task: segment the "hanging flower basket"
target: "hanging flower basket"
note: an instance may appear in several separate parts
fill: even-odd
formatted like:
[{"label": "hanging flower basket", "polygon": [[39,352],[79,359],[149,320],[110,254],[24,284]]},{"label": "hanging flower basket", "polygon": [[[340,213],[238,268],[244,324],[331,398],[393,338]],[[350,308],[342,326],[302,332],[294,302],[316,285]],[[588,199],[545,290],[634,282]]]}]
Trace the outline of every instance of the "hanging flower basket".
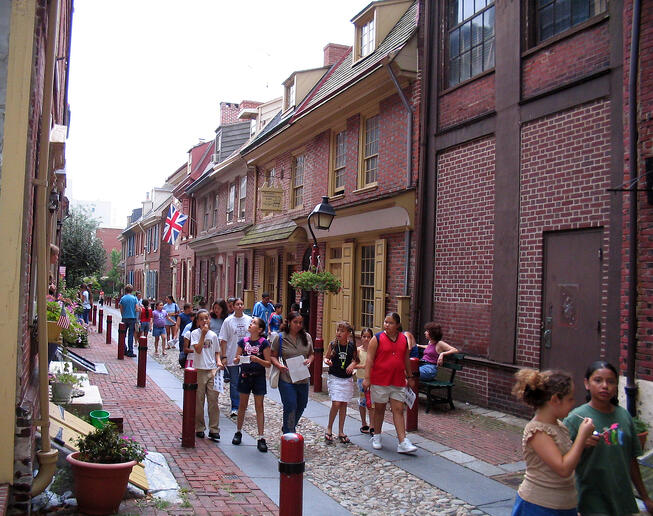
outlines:
[{"label": "hanging flower basket", "polygon": [[291,275],[289,284],[295,288],[304,291],[313,291],[321,293],[330,293],[337,294],[341,289],[341,282],[339,278],[333,274],[327,271],[320,271],[314,269],[305,271],[295,272]]}]

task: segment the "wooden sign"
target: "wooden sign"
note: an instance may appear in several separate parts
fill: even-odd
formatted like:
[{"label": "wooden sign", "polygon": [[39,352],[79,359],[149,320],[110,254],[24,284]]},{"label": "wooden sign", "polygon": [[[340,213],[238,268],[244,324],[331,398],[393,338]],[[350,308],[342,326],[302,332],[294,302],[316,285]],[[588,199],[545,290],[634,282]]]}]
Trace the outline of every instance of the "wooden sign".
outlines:
[{"label": "wooden sign", "polygon": [[283,210],[283,189],[264,186],[259,189],[261,202],[260,211],[275,211],[279,212]]}]

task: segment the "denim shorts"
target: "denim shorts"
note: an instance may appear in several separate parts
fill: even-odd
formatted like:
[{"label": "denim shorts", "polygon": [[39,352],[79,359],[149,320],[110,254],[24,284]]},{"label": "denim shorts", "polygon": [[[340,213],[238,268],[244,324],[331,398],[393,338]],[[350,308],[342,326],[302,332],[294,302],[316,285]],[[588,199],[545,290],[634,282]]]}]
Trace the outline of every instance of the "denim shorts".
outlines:
[{"label": "denim shorts", "polygon": [[265,374],[261,374],[257,375],[247,375],[245,376],[241,375],[238,379],[238,392],[242,394],[248,394],[252,393],[255,395],[265,395],[267,392],[266,378]]},{"label": "denim shorts", "polygon": [[154,326],[153,329],[152,335],[155,337],[163,335],[166,333],[165,326],[161,327]]},{"label": "denim shorts", "polygon": [[141,332],[146,334],[149,332],[150,328],[150,323],[148,322],[141,322],[140,325],[140,330]]}]

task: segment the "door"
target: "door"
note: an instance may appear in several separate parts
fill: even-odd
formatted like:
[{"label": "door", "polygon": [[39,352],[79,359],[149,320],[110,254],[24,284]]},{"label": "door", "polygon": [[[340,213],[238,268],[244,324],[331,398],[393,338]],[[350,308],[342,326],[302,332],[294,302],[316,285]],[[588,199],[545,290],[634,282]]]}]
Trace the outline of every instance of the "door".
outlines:
[{"label": "door", "polygon": [[562,369],[571,373],[574,379],[576,400],[579,404],[585,401],[585,391],[583,385],[584,371],[591,362],[599,359],[601,335],[601,292],[600,294],[603,229],[590,229],[586,230],[544,233],[543,305],[542,310],[541,369]]}]

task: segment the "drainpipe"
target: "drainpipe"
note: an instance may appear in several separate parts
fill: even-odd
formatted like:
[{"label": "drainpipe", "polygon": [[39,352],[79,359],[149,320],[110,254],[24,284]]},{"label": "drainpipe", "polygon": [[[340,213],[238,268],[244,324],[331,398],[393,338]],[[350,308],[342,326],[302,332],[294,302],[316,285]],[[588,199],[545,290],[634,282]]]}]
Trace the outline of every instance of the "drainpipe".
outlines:
[{"label": "drainpipe", "polygon": [[39,464],[39,472],[33,480],[30,495],[34,496],[40,494],[50,484],[56,470],[58,451],[51,449],[49,430],[48,351],[46,303],[49,262],[48,216],[47,205],[49,190],[49,153],[53,86],[57,27],[59,19],[59,1],[51,1],[48,12],[48,25],[43,102],[41,118],[41,132],[39,144],[39,165],[38,170],[34,221],[36,228],[37,287],[36,291],[37,301],[39,381],[39,395],[40,419],[34,421],[34,424],[40,426],[41,442],[41,449],[36,453]]},{"label": "drainpipe", "polygon": [[634,0],[633,9],[628,89],[629,97],[629,143],[630,173],[631,186],[629,196],[630,203],[629,232],[629,263],[628,332],[628,342],[626,366],[626,384],[625,388],[627,409],[632,416],[636,416],[636,401],[638,388],[635,382],[635,364],[637,345],[637,305],[638,301],[637,284],[638,245],[637,241],[638,223],[637,217],[638,213],[637,181],[638,173],[637,145],[638,141],[637,122],[637,86],[641,7],[641,0]]}]

